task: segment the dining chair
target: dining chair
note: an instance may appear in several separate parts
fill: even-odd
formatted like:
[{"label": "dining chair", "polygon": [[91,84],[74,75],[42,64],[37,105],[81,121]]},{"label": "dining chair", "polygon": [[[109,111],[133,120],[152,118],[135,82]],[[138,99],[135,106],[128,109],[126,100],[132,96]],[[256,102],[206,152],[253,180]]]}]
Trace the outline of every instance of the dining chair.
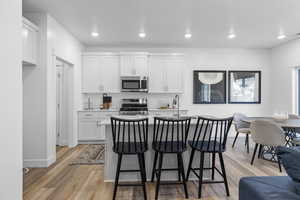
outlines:
[{"label": "dining chair", "polygon": [[[291,145],[295,146],[299,146],[300,144],[300,135],[299,137],[300,132],[300,128],[290,128],[286,131],[290,138],[288,138],[288,142],[289,141]],[[289,119],[291,119],[300,120],[300,116],[295,114],[290,114],[288,115]]]},{"label": "dining chair", "polygon": [[[275,148],[275,149],[279,146],[284,146],[286,141],[285,138],[285,133],[283,129],[280,126],[273,122],[265,120],[256,120],[252,122],[250,127],[251,129],[251,137],[255,143],[255,146],[253,154],[251,161],[251,165],[253,165],[258,146],[259,146],[258,158],[260,158],[262,154],[262,151],[265,146]],[[281,164],[277,157],[278,166],[281,173],[281,168]]]},{"label": "dining chair", "polygon": [[235,113],[234,116],[233,121],[236,133],[236,135],[234,141],[232,145],[232,149],[233,148],[240,133],[243,134],[245,134],[245,144],[247,148],[247,153],[249,153],[249,136],[251,133],[250,127],[250,123],[244,121],[243,119],[247,119],[247,116],[241,113]]},{"label": "dining chair", "polygon": [[288,114],[288,118],[291,119],[300,119],[300,116],[295,114]]}]

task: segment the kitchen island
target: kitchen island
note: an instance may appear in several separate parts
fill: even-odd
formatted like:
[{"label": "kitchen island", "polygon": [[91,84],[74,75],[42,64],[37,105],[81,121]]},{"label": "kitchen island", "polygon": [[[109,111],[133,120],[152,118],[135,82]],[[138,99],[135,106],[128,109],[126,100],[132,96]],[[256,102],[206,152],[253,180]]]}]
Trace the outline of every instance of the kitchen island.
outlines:
[{"label": "kitchen island", "polygon": [[[117,154],[112,151],[113,142],[111,126],[109,118],[103,122],[105,125],[106,143],[105,158],[104,177],[104,181],[109,182],[113,182],[115,177],[116,170],[117,164]],[[153,121],[154,116],[147,116],[149,119],[149,128],[148,136],[149,142],[149,148],[147,152],[145,152],[145,158],[147,178],[149,180],[151,179],[151,175],[153,164],[154,156],[154,152],[152,149],[152,142],[154,119]],[[124,160],[123,158],[121,169],[139,169],[138,160],[136,155],[125,155]],[[176,154],[165,154],[163,162],[163,168],[172,168],[177,167],[177,161]],[[140,181],[140,173],[120,173],[120,181]],[[166,171],[162,173],[162,180],[177,180],[178,175],[176,171]],[[191,149],[188,145],[188,149],[183,155],[184,167],[186,171],[187,170]],[[194,133],[196,125],[196,119],[192,119],[189,133],[189,137],[191,139]],[[193,167],[199,167],[199,154],[197,151],[194,158]],[[210,167],[210,156],[205,154],[205,160],[204,167]],[[143,118],[146,116],[116,116],[122,118],[135,118],[139,117]],[[205,170],[203,177],[207,179],[210,174],[210,170]],[[198,180],[192,172],[190,175],[190,179]]]}]

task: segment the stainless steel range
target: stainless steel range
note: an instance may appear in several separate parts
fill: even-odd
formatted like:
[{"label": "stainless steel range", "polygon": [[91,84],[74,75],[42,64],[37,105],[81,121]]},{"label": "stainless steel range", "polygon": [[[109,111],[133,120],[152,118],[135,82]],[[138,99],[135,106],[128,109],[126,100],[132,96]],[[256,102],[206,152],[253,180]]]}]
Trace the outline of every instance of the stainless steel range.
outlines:
[{"label": "stainless steel range", "polygon": [[121,101],[120,114],[123,115],[147,115],[148,113],[148,107],[147,98],[133,98],[131,99],[122,99]]}]

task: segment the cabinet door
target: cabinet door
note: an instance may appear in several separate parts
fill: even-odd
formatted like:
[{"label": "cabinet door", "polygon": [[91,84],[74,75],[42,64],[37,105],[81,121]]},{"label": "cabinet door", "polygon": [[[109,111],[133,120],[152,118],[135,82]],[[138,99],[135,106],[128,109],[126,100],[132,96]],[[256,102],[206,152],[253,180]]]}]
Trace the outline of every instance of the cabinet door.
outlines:
[{"label": "cabinet door", "polygon": [[101,70],[100,77],[101,84],[99,85],[103,85],[103,88],[104,92],[113,93],[120,92],[120,80],[119,61],[119,56],[101,56],[100,59],[100,66]]},{"label": "cabinet door", "polygon": [[184,64],[182,59],[175,58],[171,57],[173,58],[167,58],[165,61],[166,75],[166,79],[168,90],[168,92],[175,93],[181,93],[182,91],[182,76],[183,70],[182,72],[183,64]]},{"label": "cabinet door", "polygon": [[134,57],[129,55],[130,56],[126,55],[122,55],[120,59],[121,59],[120,62],[120,75],[123,76],[133,76],[137,75],[137,74],[134,64]]},{"label": "cabinet door", "polygon": [[166,73],[164,65],[164,57],[162,56],[151,56],[149,60],[149,91],[153,93],[159,93],[167,91],[166,78]]},{"label": "cabinet door", "polygon": [[102,83],[100,76],[103,71],[101,71],[100,62],[100,60],[98,56],[83,56],[82,76],[82,80],[83,92],[88,93],[94,93],[104,91],[104,86]]},{"label": "cabinet door", "polygon": [[84,141],[103,140],[105,139],[105,125],[103,124],[101,124],[101,120],[81,120],[79,124],[79,131],[78,140]]},{"label": "cabinet door", "polygon": [[78,140],[96,140],[97,138],[97,134],[98,130],[97,123],[99,122],[92,120],[94,121],[90,120],[92,121],[80,121],[79,124],[79,131]]},{"label": "cabinet door", "polygon": [[134,56],[134,70],[136,73],[136,75],[143,77],[148,77],[148,56],[146,55],[137,55],[139,56]]}]

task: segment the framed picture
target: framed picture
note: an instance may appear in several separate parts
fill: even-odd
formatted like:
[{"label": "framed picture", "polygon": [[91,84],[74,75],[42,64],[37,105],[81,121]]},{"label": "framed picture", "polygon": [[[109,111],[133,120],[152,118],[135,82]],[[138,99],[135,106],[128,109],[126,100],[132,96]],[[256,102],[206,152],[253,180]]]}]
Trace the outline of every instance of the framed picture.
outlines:
[{"label": "framed picture", "polygon": [[228,89],[229,93],[228,98],[228,102],[232,104],[236,103],[237,104],[260,104],[261,102],[261,71],[229,71],[228,74],[229,87]]},{"label": "framed picture", "polygon": [[225,104],[226,102],[226,71],[193,71],[193,103],[196,104]]}]

